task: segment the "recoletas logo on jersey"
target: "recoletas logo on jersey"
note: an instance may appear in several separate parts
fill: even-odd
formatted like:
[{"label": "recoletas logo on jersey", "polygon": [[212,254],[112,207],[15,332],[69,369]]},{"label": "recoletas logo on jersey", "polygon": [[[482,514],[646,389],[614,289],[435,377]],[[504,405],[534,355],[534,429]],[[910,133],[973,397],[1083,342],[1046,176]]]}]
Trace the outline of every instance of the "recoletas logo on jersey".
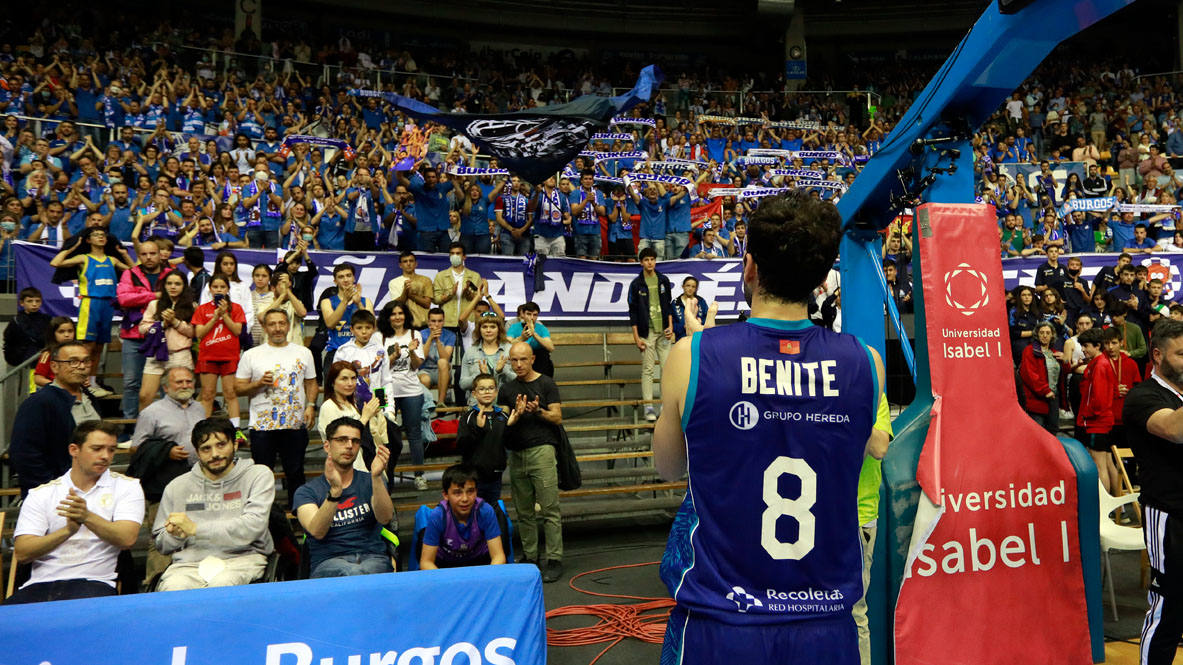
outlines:
[{"label": "recoletas logo on jersey", "polygon": [[746,401],[741,401],[734,404],[729,413],[729,418],[732,425],[741,430],[748,430],[753,428],[759,421],[759,412],[756,406],[750,402]]},{"label": "recoletas logo on jersey", "polygon": [[763,607],[762,601],[749,593],[742,587],[734,586],[731,591],[725,597],[735,603],[740,613],[745,613],[752,607]]},{"label": "recoletas logo on jersey", "polygon": [[962,262],[952,270],[944,274],[945,294],[946,303],[952,308],[966,316],[971,316],[979,309],[989,304],[988,281],[985,274],[973,268],[969,264]]}]

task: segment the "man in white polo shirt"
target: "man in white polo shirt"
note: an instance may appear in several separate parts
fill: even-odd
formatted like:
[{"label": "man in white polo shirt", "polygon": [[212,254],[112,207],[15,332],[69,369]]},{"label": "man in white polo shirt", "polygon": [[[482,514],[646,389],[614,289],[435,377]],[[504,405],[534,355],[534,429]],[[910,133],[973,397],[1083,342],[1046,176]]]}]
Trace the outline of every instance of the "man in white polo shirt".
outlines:
[{"label": "man in white polo shirt", "polygon": [[31,578],[5,603],[10,604],[115,595],[116,564],[119,552],[135,544],[144,515],[145,499],[138,480],[108,470],[116,451],[117,426],[90,420],[78,426],[68,447],[73,466],[66,474],[31,490],[22,506],[15,531],[15,557],[20,562],[33,562]]}]

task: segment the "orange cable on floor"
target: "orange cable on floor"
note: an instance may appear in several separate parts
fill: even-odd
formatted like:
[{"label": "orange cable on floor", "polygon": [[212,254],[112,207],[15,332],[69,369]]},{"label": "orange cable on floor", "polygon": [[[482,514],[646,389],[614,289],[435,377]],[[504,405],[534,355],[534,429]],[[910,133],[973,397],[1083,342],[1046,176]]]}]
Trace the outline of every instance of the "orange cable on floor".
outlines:
[{"label": "orange cable on floor", "polygon": [[574,590],[591,596],[645,601],[633,604],[614,604],[572,605],[554,609],[546,612],[546,619],[562,616],[588,615],[598,618],[598,622],[591,626],[559,630],[547,627],[547,646],[584,646],[607,642],[611,642],[591,660],[589,665],[594,665],[607,651],[626,638],[635,638],[654,645],[662,643],[670,611],[675,605],[674,599],[603,593],[591,591],[577,587],[574,582],[582,576],[618,569],[658,565],[657,561],[643,563],[618,565],[583,572],[570,578],[569,586]]}]

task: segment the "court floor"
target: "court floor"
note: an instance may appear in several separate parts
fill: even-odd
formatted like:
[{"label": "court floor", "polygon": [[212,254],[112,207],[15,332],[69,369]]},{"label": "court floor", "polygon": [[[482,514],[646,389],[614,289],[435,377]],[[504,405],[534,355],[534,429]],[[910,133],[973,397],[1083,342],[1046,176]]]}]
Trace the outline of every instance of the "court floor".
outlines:
[{"label": "court floor", "polygon": [[[633,525],[627,528],[590,530],[572,529],[565,534],[564,577],[556,583],[543,585],[547,611],[574,605],[615,604],[631,604],[643,601],[590,596],[572,589],[568,584],[572,576],[587,571],[594,571],[575,581],[578,587],[599,593],[624,594],[646,598],[669,597],[658,577],[656,566],[617,568],[611,566],[659,561],[662,555],[669,524]],[[1106,595],[1104,609],[1106,645],[1105,649],[1107,665],[1138,665],[1138,640],[1146,604],[1145,590],[1139,587],[1139,552],[1112,552],[1112,561],[1119,619],[1115,621]],[[660,657],[660,645],[629,638],[622,640],[599,657],[595,665],[656,665]],[[609,644],[601,643],[548,648],[548,665],[588,665]],[[561,616],[547,622],[550,630],[590,626],[598,620],[591,616]],[[1183,657],[1177,657],[1175,661],[1183,665]]]}]

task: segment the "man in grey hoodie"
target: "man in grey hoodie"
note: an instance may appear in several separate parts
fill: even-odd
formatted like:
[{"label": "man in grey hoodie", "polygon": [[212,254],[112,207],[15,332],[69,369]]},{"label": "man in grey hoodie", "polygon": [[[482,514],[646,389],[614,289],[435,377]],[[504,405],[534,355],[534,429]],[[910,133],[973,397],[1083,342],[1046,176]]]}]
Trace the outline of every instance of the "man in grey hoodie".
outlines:
[{"label": "man in grey hoodie", "polygon": [[236,460],[235,428],[225,418],[210,418],[198,422],[193,428],[192,441],[199,462],[187,473],[172,480],[165,488],[153,527],[156,546],[163,555],[172,554],[173,562],[163,574],[157,588],[161,591],[247,584],[261,574],[274,547],[268,528],[268,520],[274,497],[274,479],[271,470],[248,459]]}]

